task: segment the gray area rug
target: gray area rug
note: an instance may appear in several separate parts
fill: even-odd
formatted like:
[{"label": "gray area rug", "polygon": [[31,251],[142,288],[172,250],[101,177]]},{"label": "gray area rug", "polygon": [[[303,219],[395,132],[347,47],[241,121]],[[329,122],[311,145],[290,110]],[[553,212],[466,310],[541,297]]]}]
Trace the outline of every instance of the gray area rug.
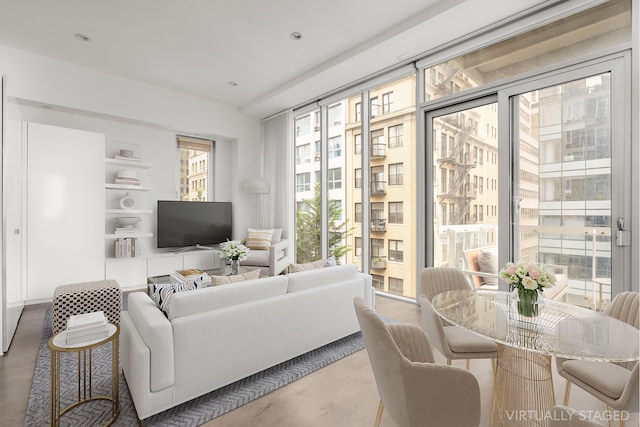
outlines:
[{"label": "gray area rug", "polygon": [[[364,343],[359,332],[258,373],[144,420],[145,426],[197,426],[234,409],[364,348]],[[51,313],[49,309],[46,315],[25,420],[25,426],[42,426],[50,424],[50,355],[47,344],[48,340],[51,336]],[[60,421],[63,426],[85,426],[103,425],[110,417],[111,412],[108,401],[95,401],[81,405],[64,415]],[[93,395],[110,395],[110,357],[111,349],[110,344],[93,350]],[[78,357],[74,354],[63,354],[61,364],[62,406],[65,407],[77,400],[77,367]],[[137,420],[130,394],[120,368],[120,414],[113,426],[136,426]],[[394,321],[385,319],[388,323]]]}]

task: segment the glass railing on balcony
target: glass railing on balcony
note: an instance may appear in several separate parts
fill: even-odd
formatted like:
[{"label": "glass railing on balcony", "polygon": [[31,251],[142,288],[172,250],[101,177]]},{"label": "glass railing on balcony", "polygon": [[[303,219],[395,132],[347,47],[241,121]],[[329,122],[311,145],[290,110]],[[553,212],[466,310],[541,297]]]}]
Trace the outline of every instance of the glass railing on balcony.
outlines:
[{"label": "glass railing on balcony", "polygon": [[384,158],[385,156],[385,152],[386,144],[382,143],[372,143],[371,146],[371,158],[374,159]]},{"label": "glass railing on balcony", "polygon": [[386,256],[376,256],[371,258],[371,269],[386,269]]},{"label": "glass railing on balcony", "polygon": [[386,230],[386,219],[372,219],[371,224],[371,232],[385,232]]}]

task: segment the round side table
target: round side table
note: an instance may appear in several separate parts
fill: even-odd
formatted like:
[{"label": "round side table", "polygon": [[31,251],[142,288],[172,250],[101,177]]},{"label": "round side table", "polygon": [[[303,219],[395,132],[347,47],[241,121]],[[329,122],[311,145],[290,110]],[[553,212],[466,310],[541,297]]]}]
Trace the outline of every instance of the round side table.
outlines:
[{"label": "round side table", "polygon": [[[119,326],[108,323],[108,337],[70,345],[66,345],[66,331],[62,331],[50,338],[48,344],[51,355],[51,426],[59,426],[61,417],[70,410],[84,403],[96,400],[106,400],[111,402],[112,416],[104,426],[110,426],[118,416],[120,411],[119,392]],[[112,343],[112,351],[111,358],[112,362],[111,377],[111,396],[92,396],[92,349],[102,346],[108,343]],[[78,374],[77,379],[77,401],[63,409],[61,407],[60,383],[61,371],[61,353],[77,353],[78,360],[77,365]]]}]

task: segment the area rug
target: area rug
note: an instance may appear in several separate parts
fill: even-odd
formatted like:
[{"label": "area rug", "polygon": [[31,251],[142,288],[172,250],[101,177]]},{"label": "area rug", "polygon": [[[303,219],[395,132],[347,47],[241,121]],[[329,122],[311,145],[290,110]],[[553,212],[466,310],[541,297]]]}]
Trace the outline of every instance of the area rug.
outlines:
[{"label": "area rug", "polygon": [[[144,420],[145,426],[197,426],[249,402],[364,348],[364,344],[360,332],[339,340],[263,371]],[[48,340],[51,336],[51,315],[50,308],[46,315],[25,420],[25,426],[41,426],[50,424],[50,355],[47,344]],[[94,401],[78,406],[63,416],[61,420],[63,426],[74,426],[103,425],[110,417],[110,409],[107,401]],[[93,395],[108,395],[110,390],[110,344],[93,350]],[[61,370],[66,375],[61,378],[62,387],[61,392],[63,408],[77,400],[76,373],[78,359],[75,354],[63,354]],[[113,426],[133,426],[138,423],[129,391],[120,368],[120,414]],[[388,323],[394,323],[389,319],[384,319]]]}]

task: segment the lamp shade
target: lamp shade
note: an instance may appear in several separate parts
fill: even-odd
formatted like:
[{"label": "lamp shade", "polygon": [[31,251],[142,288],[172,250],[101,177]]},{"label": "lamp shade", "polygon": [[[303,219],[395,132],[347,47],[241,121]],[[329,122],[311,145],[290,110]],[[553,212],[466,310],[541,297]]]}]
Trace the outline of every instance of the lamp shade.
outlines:
[{"label": "lamp shade", "polygon": [[268,181],[261,177],[252,177],[245,183],[244,188],[244,192],[247,194],[270,194],[270,185]]}]

